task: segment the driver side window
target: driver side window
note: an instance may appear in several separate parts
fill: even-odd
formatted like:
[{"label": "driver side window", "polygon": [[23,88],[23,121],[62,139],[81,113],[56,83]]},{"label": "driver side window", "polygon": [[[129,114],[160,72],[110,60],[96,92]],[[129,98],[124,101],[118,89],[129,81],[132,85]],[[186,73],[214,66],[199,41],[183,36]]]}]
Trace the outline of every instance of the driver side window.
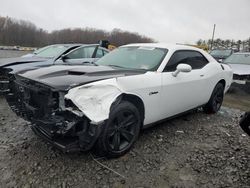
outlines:
[{"label": "driver side window", "polygon": [[83,47],[78,49],[77,49],[67,55],[67,58],[70,59],[79,59],[88,58],[92,58],[93,52],[94,54],[95,47]]},{"label": "driver side window", "polygon": [[181,51],[176,51],[172,56],[164,69],[164,72],[174,72],[179,64],[187,64],[191,66],[193,70],[194,69],[200,69],[204,67],[205,65],[209,63],[208,61],[200,52],[191,50],[179,50]]},{"label": "driver side window", "polygon": [[102,49],[98,49],[96,53],[96,58],[100,58],[103,57],[103,50]]}]

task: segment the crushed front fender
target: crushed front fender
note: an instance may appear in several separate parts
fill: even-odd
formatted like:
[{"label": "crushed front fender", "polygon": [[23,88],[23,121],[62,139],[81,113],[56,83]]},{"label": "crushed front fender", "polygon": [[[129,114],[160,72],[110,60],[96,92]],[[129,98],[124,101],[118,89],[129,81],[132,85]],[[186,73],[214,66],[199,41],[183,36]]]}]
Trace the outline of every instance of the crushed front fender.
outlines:
[{"label": "crushed front fender", "polygon": [[84,115],[88,117],[94,124],[99,124],[103,122],[104,120],[108,119],[110,111],[110,108],[113,103],[122,93],[122,92],[119,88],[114,85],[104,84],[106,85],[98,84],[94,85],[90,84],[91,85],[86,85],[74,88],[70,90],[69,91],[67,95],[65,95],[65,98],[72,101]]}]

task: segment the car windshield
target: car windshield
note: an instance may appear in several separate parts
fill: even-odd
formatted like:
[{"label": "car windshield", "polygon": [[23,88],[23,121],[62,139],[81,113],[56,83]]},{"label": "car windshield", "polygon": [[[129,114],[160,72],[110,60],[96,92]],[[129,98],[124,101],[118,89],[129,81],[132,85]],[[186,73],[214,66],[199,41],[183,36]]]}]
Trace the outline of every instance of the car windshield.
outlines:
[{"label": "car windshield", "polygon": [[37,54],[38,54],[42,51],[52,46],[46,46],[41,48],[40,48],[36,50],[32,53]]},{"label": "car windshield", "polygon": [[248,54],[234,54],[227,58],[224,62],[224,63],[233,64],[245,64],[250,65],[250,53]]},{"label": "car windshield", "polygon": [[226,57],[230,55],[232,51],[230,50],[213,50],[209,53],[213,56]]},{"label": "car windshield", "polygon": [[166,49],[161,48],[143,47],[121,47],[111,52],[96,62],[97,65],[113,66],[114,67],[128,69],[138,69],[151,70],[153,71],[157,69],[165,56],[166,55],[168,50]]},{"label": "car windshield", "polygon": [[53,45],[51,46],[45,47],[34,52],[36,55],[37,56],[39,57],[52,58],[58,55],[67,49],[68,47],[64,45]]}]

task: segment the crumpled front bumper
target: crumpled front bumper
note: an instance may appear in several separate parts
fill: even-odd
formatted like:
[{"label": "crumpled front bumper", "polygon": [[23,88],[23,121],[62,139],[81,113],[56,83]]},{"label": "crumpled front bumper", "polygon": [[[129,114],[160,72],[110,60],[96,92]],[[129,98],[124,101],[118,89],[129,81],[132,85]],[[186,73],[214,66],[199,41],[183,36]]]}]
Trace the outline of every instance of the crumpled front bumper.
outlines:
[{"label": "crumpled front bumper", "polygon": [[11,108],[15,113],[31,123],[32,130],[39,136],[64,152],[81,151],[85,151],[92,148],[99,136],[103,128],[102,123],[98,124],[92,123],[84,114],[74,112],[78,109],[72,104],[65,104],[64,95],[58,91],[54,91],[50,88],[42,84],[21,78],[19,79],[14,79],[10,94],[6,95],[6,99]]},{"label": "crumpled front bumper", "polygon": [[8,79],[4,77],[0,77],[0,95],[3,95],[9,92],[9,80]]},{"label": "crumpled front bumper", "polygon": [[10,70],[4,68],[0,68],[0,95],[3,95],[9,92],[9,86],[10,80],[13,76],[14,75],[10,74]]},{"label": "crumpled front bumper", "polygon": [[61,121],[59,126],[56,122],[53,122],[43,121],[39,120],[32,124],[31,128],[36,135],[37,135],[57,148],[63,151],[63,152],[67,152],[86,151],[91,149],[94,145],[101,133],[102,129],[102,124],[97,125],[93,124],[86,120],[77,122],[70,122],[66,121],[62,123]]}]

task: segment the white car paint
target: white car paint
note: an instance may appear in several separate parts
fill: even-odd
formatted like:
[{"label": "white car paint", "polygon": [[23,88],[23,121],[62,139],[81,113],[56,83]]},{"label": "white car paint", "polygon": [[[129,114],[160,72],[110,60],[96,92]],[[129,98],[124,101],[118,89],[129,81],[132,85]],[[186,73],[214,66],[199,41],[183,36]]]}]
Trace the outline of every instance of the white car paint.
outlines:
[{"label": "white car paint", "polygon": [[[91,121],[97,124],[109,118],[110,107],[117,97],[123,93],[135,95],[140,98],[143,102],[145,110],[145,114],[144,125],[150,124],[158,121],[184,112],[205,104],[209,101],[211,95],[214,88],[219,81],[224,80],[226,84],[225,87],[225,92],[228,90],[232,82],[232,78],[233,74],[231,68],[227,65],[223,65],[224,71],[220,64],[206,52],[200,49],[183,45],[175,45],[151,43],[147,44],[137,44],[125,45],[128,46],[135,46],[156,48],[156,47],[169,49],[167,54],[156,71],[149,71],[144,74],[114,78],[95,82],[71,89],[66,96],[66,98],[71,100]],[[189,72],[180,72],[177,76],[173,76],[173,72],[163,72],[164,68],[173,54],[173,53],[179,50],[192,50],[197,51],[204,55],[209,62],[206,66],[201,69],[193,70]]]},{"label": "white car paint", "polygon": [[[89,84],[75,88],[71,89],[65,97],[66,98],[71,100],[84,114],[85,115],[91,120],[93,124],[97,124],[108,118],[109,114],[109,110],[113,102],[122,92],[122,91],[115,86],[111,85],[111,83],[109,84],[95,83],[97,84]],[[100,94],[100,91],[104,91],[102,92]]]}]

